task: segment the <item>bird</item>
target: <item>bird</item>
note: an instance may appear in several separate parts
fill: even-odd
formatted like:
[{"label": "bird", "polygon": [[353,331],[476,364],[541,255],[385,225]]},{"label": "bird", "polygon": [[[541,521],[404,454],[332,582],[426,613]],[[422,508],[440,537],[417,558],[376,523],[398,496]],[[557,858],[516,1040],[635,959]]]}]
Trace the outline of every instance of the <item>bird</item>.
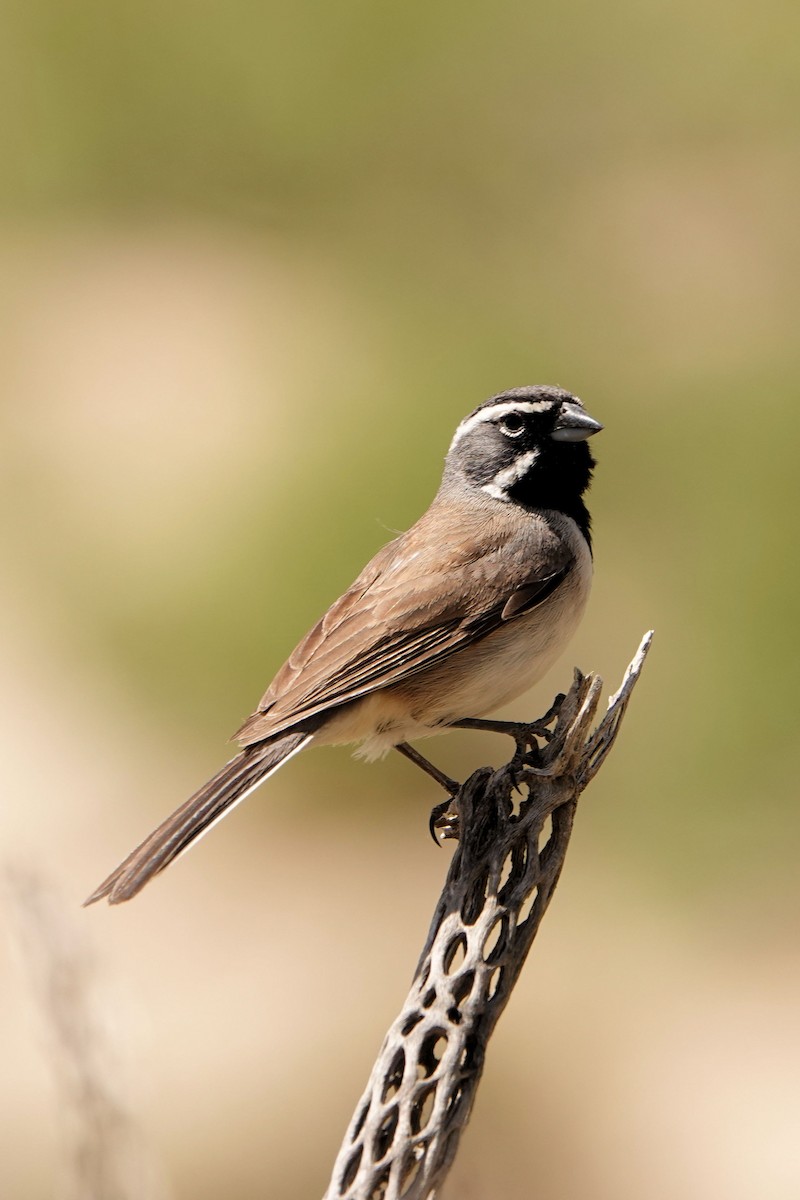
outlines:
[{"label": "bird", "polygon": [[502,390],[476,407],[458,424],[446,456],[441,485],[427,510],[413,526],[379,550],[350,586],[300,642],[277,673],[257,707],[231,739],[241,750],[141,843],[84,902],[126,902],[285,763],[311,745],[357,744],[357,754],[372,761],[393,747],[434,776],[451,795],[458,786],[408,743],[455,727],[500,728],[508,724],[480,719],[534,686],[563,651],[585,611],[593,574],[591,522],[584,498],[596,464],[586,442],[604,427],[588,414],[580,398],[559,387],[538,385]]}]

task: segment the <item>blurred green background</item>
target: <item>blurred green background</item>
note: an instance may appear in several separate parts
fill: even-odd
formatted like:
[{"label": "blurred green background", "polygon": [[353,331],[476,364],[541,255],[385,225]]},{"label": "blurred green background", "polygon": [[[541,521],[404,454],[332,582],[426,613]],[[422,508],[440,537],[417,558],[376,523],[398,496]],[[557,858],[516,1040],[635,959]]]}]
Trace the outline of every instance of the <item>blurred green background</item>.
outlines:
[{"label": "blurred green background", "polygon": [[[132,1102],[176,1196],[292,1199],[319,1194],[380,1039],[404,993],[447,860],[426,839],[431,790],[400,758],[365,767],[336,749],[303,756],[129,909],[78,913],[77,903],[138,839],[226,757],[225,743],[295,642],[384,540],[414,521],[433,494],[455,424],[489,393],[529,382],[557,383],[577,393],[606,428],[595,444],[596,584],[589,613],[566,659],[513,713],[535,716],[580,666],[600,671],[612,691],[645,628],[657,638],[618,747],[585,801],[561,890],[496,1042],[449,1193],[475,1200],[559,1196],[795,1200],[800,1184],[798,1153],[796,684],[798,395],[800,12],[795,4],[463,3],[96,3],[10,0],[0,11],[0,333],[4,776],[3,859],[33,866],[60,888],[102,966]],[[18,1200],[52,1193],[60,1174],[58,1099],[42,1029],[13,956],[0,960],[6,1015],[0,1015],[0,1158]],[[432,757],[456,775],[503,756],[505,741],[457,734],[436,742]]]}]

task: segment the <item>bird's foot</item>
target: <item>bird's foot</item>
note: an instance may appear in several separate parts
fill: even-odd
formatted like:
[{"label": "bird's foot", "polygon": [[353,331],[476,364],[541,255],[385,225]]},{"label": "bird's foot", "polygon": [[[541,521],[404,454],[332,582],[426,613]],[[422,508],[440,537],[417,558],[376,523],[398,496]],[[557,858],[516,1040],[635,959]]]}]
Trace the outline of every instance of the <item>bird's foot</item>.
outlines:
[{"label": "bird's foot", "polygon": [[460,784],[442,772],[408,743],[399,743],[394,748],[433,778],[447,793],[447,799],[432,809],[429,820],[429,830],[434,841],[438,846],[445,840],[458,837],[458,816],[455,804],[455,797],[460,789]]},{"label": "bird's foot", "polygon": [[431,811],[429,821],[429,831],[435,843],[439,846],[445,841],[459,838],[460,817],[455,796],[451,795],[447,800],[435,806]]},{"label": "bird's foot", "polygon": [[550,709],[540,719],[530,722],[497,721],[473,718],[466,718],[453,723],[453,727],[502,733],[512,737],[517,745],[512,765],[521,768],[526,765],[537,766],[541,764],[541,750],[539,739],[546,743],[552,740],[554,732],[550,727],[558,716],[565,697],[559,693]]}]

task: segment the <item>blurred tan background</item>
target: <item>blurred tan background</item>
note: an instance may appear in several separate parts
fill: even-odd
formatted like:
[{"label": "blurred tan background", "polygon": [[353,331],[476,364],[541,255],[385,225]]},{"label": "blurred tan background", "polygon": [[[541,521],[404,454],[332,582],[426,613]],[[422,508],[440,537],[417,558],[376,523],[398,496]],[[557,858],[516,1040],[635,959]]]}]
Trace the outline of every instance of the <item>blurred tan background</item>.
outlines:
[{"label": "blurred tan background", "polygon": [[[290,1200],[319,1196],[386,1025],[404,995],[448,859],[426,836],[432,787],[398,756],[368,767],[333,749],[303,755],[129,907],[80,911],[81,898],[230,752],[225,742],[299,637],[392,531],[409,526],[433,495],[454,424],[492,391],[529,382],[557,383],[577,392],[607,428],[595,444],[596,585],[589,614],[566,659],[513,714],[534,717],[569,680],[573,664],[600,671],[612,691],[644,630],[654,625],[657,639],[617,748],[583,804],[566,871],[533,956],[500,1027],[448,1194],[466,1200],[795,1200],[800,1192],[800,1071],[796,681],[800,244],[798,124],[800,11],[795,4],[488,3],[114,3],[11,0],[0,14],[0,339],[2,539],[2,863],[38,872],[91,946],[124,1094],[175,1197]],[[53,1053],[7,907],[0,911],[0,1193],[15,1200],[60,1195],[65,1170]],[[504,740],[456,734],[431,746],[443,769],[460,775],[509,751]]]}]

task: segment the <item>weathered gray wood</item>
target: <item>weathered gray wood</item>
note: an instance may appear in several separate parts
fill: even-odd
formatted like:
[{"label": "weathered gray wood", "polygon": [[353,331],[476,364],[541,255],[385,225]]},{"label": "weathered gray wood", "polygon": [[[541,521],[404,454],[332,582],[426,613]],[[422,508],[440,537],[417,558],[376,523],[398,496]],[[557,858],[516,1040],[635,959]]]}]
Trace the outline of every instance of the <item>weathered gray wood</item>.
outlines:
[{"label": "weathered gray wood", "polygon": [[548,741],[531,730],[527,739],[530,751],[497,771],[481,768],[468,779],[456,797],[458,844],[408,996],[383,1045],[340,1150],[324,1200],[432,1200],[447,1174],[470,1114],[483,1067],[488,1041],[511,993],[556,886],[566,855],[578,798],[596,774],[614,742],[653,637],[647,633],[601,721],[592,733],[603,680],[576,672],[572,687],[549,723],[554,726]]}]

